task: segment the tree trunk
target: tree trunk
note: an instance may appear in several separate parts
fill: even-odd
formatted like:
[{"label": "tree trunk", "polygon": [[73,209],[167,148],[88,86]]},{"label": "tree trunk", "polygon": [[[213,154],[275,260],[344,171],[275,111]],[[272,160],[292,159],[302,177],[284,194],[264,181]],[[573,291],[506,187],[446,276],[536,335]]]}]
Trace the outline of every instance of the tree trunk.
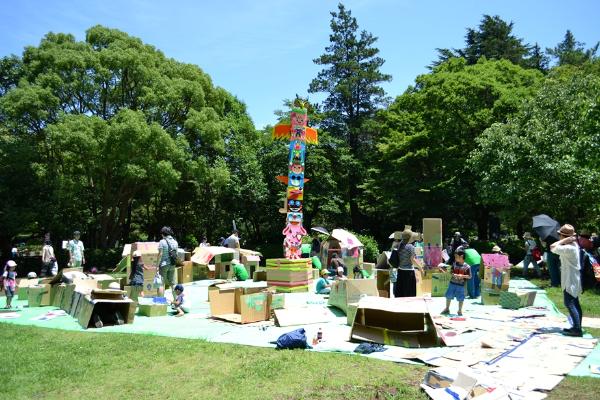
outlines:
[{"label": "tree trunk", "polygon": [[479,240],[488,240],[489,236],[488,234],[489,218],[489,210],[484,207],[478,207],[477,214],[477,226],[478,236]]}]

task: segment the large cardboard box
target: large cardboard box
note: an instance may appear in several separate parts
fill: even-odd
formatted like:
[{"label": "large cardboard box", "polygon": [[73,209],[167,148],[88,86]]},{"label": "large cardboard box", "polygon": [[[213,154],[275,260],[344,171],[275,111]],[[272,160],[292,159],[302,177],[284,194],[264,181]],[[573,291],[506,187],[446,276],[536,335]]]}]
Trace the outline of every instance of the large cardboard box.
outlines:
[{"label": "large cardboard box", "polygon": [[358,307],[358,303],[349,303],[347,309],[347,324],[348,326],[352,326],[357,312]]},{"label": "large cardboard box", "polygon": [[193,263],[192,265],[191,272],[191,280],[189,281],[197,281],[209,279],[209,273],[210,271],[209,266],[205,265],[197,264]]},{"label": "large cardboard box", "polygon": [[347,280],[334,281],[332,285],[328,301],[328,305],[337,307],[347,315],[348,310],[348,303],[357,303],[362,296],[378,296],[379,294],[375,280],[367,279],[349,279]]},{"label": "large cardboard box", "polygon": [[125,325],[133,322],[136,307],[136,303],[130,299],[123,299],[125,291],[114,291],[94,290],[91,295],[86,295],[81,298],[79,302],[80,304],[77,316],[79,324],[85,329],[90,327],[94,327],[93,314],[99,315],[102,321],[104,326],[108,326],[116,324],[114,316],[116,311],[120,314],[124,320]]},{"label": "large cardboard box", "polygon": [[269,294],[263,288],[249,287],[232,287],[229,285],[217,286],[210,286],[208,294],[210,305],[211,317],[242,324],[260,321],[264,321],[270,319],[270,311],[268,301]]},{"label": "large cardboard box", "polygon": [[245,267],[248,272],[249,276],[253,276],[253,274],[257,269],[259,267],[260,261],[260,256],[251,254],[243,254],[243,253],[239,256],[241,257],[240,261]]},{"label": "large cardboard box", "polygon": [[432,283],[431,294],[432,297],[444,297],[447,290],[450,282],[451,276],[451,272],[441,272],[439,273],[432,273],[431,276]]},{"label": "large cardboard box", "polygon": [[28,303],[29,307],[33,307],[46,306],[50,305],[50,291],[51,285],[47,284],[39,285],[30,286],[28,292]]},{"label": "large cardboard box", "polygon": [[436,347],[444,344],[434,323],[427,307],[426,301],[422,298],[400,298],[390,299],[378,297],[365,297],[360,299],[350,336],[351,340],[372,342],[381,344],[408,347]]},{"label": "large cardboard box", "polygon": [[510,281],[510,269],[506,268],[500,268],[484,266],[484,277],[483,282],[487,284],[491,287],[500,288],[503,290],[508,290],[509,285]]},{"label": "large cardboard box", "polygon": [[59,285],[55,285],[50,289],[54,291],[54,294],[51,293],[51,304],[52,306],[60,308],[60,307],[62,303],[62,299],[66,285],[65,284],[61,284]]},{"label": "large cardboard box", "polygon": [[481,303],[484,305],[500,305],[500,294],[505,291],[496,287],[491,287],[491,285],[484,283],[481,287]]},{"label": "large cardboard box", "polygon": [[417,288],[417,296],[421,296],[419,294],[419,288],[420,290],[421,295],[431,294],[432,292],[432,274],[433,274],[432,270],[425,269],[421,274],[420,287]]},{"label": "large cardboard box", "polygon": [[[158,242],[136,242],[131,245],[131,255],[136,250],[141,253],[141,259],[143,263],[146,267],[155,267],[158,263]],[[127,276],[130,276],[131,268],[131,263],[128,263],[127,268]]]},{"label": "large cardboard box", "polygon": [[230,280],[233,279],[233,270],[231,266],[231,261],[226,261],[228,262],[219,262],[215,263],[215,278],[218,279],[226,279]]},{"label": "large cardboard box", "polygon": [[265,271],[255,271],[253,275],[253,281],[257,282],[262,281],[266,281],[267,279],[267,272]]}]

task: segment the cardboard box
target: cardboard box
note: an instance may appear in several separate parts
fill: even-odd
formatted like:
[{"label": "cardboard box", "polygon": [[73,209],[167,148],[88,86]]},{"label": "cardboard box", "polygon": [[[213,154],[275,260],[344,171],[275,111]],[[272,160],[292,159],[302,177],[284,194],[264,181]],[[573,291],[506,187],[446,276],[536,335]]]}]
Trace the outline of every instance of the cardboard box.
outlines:
[{"label": "cardboard box", "polygon": [[360,299],[350,336],[351,340],[372,342],[381,344],[408,347],[436,347],[444,344],[434,323],[427,307],[426,301],[422,298],[399,298],[391,299],[369,296]]},{"label": "cardboard box", "polygon": [[51,289],[54,293],[51,292],[51,304],[52,306],[60,308],[60,307],[62,303],[62,299],[66,285],[65,284],[61,284],[59,285],[54,285]]},{"label": "cardboard box", "polygon": [[211,317],[242,324],[268,320],[270,317],[270,313],[268,301],[268,293],[264,291],[264,288],[252,288],[232,287],[225,285],[222,287],[214,286],[210,286],[208,294],[210,305]]},{"label": "cardboard box", "polygon": [[423,274],[421,274],[420,289],[422,295],[431,294],[432,292],[432,276],[433,272],[430,270],[425,269]]},{"label": "cardboard box", "polygon": [[379,297],[390,298],[390,292],[386,290],[378,290]]},{"label": "cardboard box", "polygon": [[389,273],[390,273],[389,269],[377,269],[376,272],[377,289],[380,290],[384,290],[388,292],[389,294],[391,286],[391,283],[389,279]]},{"label": "cardboard box", "polygon": [[483,283],[487,284],[496,288],[500,287],[504,290],[508,290],[509,285],[510,281],[510,268],[499,268],[484,266],[484,276]]},{"label": "cardboard box", "polygon": [[275,293],[269,292],[268,303],[269,301],[269,308],[271,311],[274,310],[281,309],[285,308],[285,294],[283,293]]},{"label": "cardboard box", "polygon": [[46,306],[50,305],[50,290],[51,286],[48,284],[44,284],[42,285],[38,285],[30,286],[28,292],[28,303],[29,307],[33,307]]},{"label": "cardboard box", "polygon": [[[202,265],[193,263],[191,269],[191,276],[190,281],[197,281],[209,279],[209,266],[205,265]],[[186,269],[188,268],[187,264],[186,266],[185,265]]]},{"label": "cardboard box", "polygon": [[74,284],[66,284],[65,287],[61,301],[60,308],[66,312],[66,313],[70,313],[72,303],[73,299],[73,295],[75,290],[76,285]]},{"label": "cardboard box", "polygon": [[85,329],[91,327],[95,327],[92,316],[96,314],[100,316],[104,326],[116,325],[114,317],[115,312],[119,312],[124,320],[125,325],[133,322],[136,305],[131,299],[122,299],[124,291],[116,291],[112,295],[106,291],[93,291],[91,295],[82,296],[79,301],[78,312],[77,316],[79,324]]},{"label": "cardboard box", "polygon": [[267,267],[266,275],[268,281],[289,282],[299,282],[311,280],[313,277],[313,269],[297,269],[277,268]]},{"label": "cardboard box", "polygon": [[481,303],[484,305],[500,305],[500,295],[504,290],[497,288],[493,288],[485,283],[481,288]]},{"label": "cardboard box", "polygon": [[38,279],[20,279],[17,283],[18,288],[17,291],[17,299],[20,300],[28,300],[28,289],[30,286],[37,285],[38,283]]},{"label": "cardboard box", "polygon": [[257,282],[262,281],[266,281],[267,279],[267,272],[265,271],[255,271],[253,275],[253,281]]},{"label": "cardboard box", "polygon": [[524,307],[528,307],[533,305],[537,292],[535,291],[520,291],[518,290],[514,292],[505,291],[501,291],[499,300],[500,304],[503,308],[514,309],[518,309]]},{"label": "cardboard box", "polygon": [[167,311],[168,305],[166,304],[138,304],[138,315],[142,316],[153,317],[167,316]]},{"label": "cardboard box", "polygon": [[328,303],[329,306],[335,306],[347,314],[348,306],[349,303],[357,303],[362,296],[378,296],[379,294],[375,280],[367,279],[349,279],[347,280],[334,281],[331,288]]},{"label": "cardboard box", "polygon": [[436,246],[442,246],[443,242],[442,231],[442,219],[438,218],[423,218],[423,243],[426,247],[427,245]]},{"label": "cardboard box", "polygon": [[110,275],[104,274],[88,274],[89,277],[97,281],[97,287],[100,289],[108,289],[109,285],[114,282],[119,284],[120,286],[120,279],[115,278]]},{"label": "cardboard box", "polygon": [[444,297],[447,290],[450,282],[451,276],[451,272],[441,272],[439,273],[432,273],[431,276],[432,283],[431,294],[432,297]]},{"label": "cardboard box", "polygon": [[229,261],[227,262],[221,262],[215,263],[215,278],[218,279],[226,279],[231,280],[233,277],[233,271],[231,267],[231,263]]},{"label": "cardboard box", "polygon": [[352,326],[357,312],[358,307],[358,303],[349,303],[347,307],[347,324],[348,326]]},{"label": "cardboard box", "polygon": [[188,283],[193,281],[193,262],[191,261],[184,261],[182,266],[178,269],[178,282],[183,284],[184,283]]},{"label": "cardboard box", "polygon": [[240,261],[245,267],[248,272],[249,276],[253,276],[254,271],[256,271],[259,266],[260,262],[260,256],[251,254],[241,254],[240,257],[241,257]]},{"label": "cardboard box", "polygon": [[[131,245],[131,255],[135,251],[139,251],[141,254],[141,259],[143,263],[146,267],[155,267],[158,263],[158,242],[136,242]],[[131,262],[127,266],[127,276],[130,276],[131,268]]]}]

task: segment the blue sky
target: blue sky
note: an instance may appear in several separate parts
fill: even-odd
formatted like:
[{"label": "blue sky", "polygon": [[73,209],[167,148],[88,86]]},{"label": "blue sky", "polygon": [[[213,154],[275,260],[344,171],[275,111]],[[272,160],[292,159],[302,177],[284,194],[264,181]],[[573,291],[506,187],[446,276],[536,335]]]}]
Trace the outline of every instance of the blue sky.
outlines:
[{"label": "blue sky", "polygon": [[[42,36],[49,31],[70,33],[83,40],[87,28],[99,24],[122,30],[160,49],[169,57],[198,65],[213,78],[213,82],[234,94],[244,102],[257,127],[276,122],[272,111],[281,107],[283,99],[306,94],[307,87],[320,68],[311,61],[322,53],[329,40],[330,11],[337,9],[337,1],[321,0],[291,1],[287,0],[163,1],[121,0],[85,1],[57,0],[51,1],[3,1],[0,10],[0,55],[20,54],[25,46],[38,44]],[[571,29],[578,40],[590,46],[600,40],[600,1],[458,0],[454,1],[380,0],[349,0],[344,2],[357,19],[360,27],[379,37],[377,44],[385,61],[382,71],[393,75],[393,81],[384,86],[389,95],[395,96],[403,92],[436,56],[437,47],[463,47],[465,28],[477,26],[483,14],[497,15],[515,24],[514,33],[529,43],[538,42],[543,48],[552,47],[562,39],[567,28]],[[323,98],[311,94],[311,101]]]}]

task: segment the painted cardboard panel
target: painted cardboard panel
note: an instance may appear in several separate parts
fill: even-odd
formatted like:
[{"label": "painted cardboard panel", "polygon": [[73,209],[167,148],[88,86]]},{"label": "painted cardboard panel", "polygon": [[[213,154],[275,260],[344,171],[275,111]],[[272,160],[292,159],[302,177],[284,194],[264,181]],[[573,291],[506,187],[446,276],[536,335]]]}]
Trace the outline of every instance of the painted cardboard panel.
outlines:
[{"label": "painted cardboard panel", "polygon": [[347,280],[335,281],[332,285],[328,301],[328,305],[337,307],[347,315],[348,305],[350,303],[357,303],[362,295],[371,296],[378,296],[377,281],[369,279],[349,279]]},{"label": "painted cardboard panel", "polygon": [[287,269],[275,268],[267,267],[267,280],[270,281],[296,282],[301,281],[307,281],[312,279],[312,269],[289,270]]},{"label": "painted cardboard panel", "polygon": [[167,304],[138,304],[138,315],[143,316],[152,317],[156,317],[163,316],[167,315]]},{"label": "painted cardboard panel", "polygon": [[441,247],[443,243],[442,228],[442,219],[438,218],[423,218],[423,242],[425,246],[431,245]]},{"label": "painted cardboard panel", "polygon": [[431,268],[436,267],[443,261],[442,254],[443,250],[441,246],[427,244],[424,247],[424,258],[423,260],[426,266]]},{"label": "painted cardboard panel", "polygon": [[502,269],[510,268],[510,263],[508,255],[500,254],[482,254],[482,257],[484,265],[490,267],[494,267]]},{"label": "painted cardboard panel", "polygon": [[50,305],[50,284],[45,284],[43,285],[38,285],[30,286],[28,292],[28,303],[29,307],[33,307],[46,306]]},{"label": "painted cardboard panel", "polygon": [[60,308],[66,312],[66,313],[70,313],[71,306],[74,292],[75,288],[75,284],[67,284],[65,287],[61,301]]},{"label": "painted cardboard panel", "polygon": [[509,285],[510,279],[510,269],[502,267],[500,268],[484,266],[484,283],[497,288],[502,288],[503,290],[507,290]]},{"label": "painted cardboard panel", "polygon": [[512,309],[518,309],[524,307],[528,307],[533,305],[537,292],[535,291],[515,291],[517,292],[502,291],[499,300],[500,304],[503,308]]},{"label": "painted cardboard panel", "polygon": [[212,318],[218,318],[237,323],[247,323],[268,320],[270,315],[267,293],[261,292],[265,288],[220,288],[212,285],[209,289],[209,298]]}]

